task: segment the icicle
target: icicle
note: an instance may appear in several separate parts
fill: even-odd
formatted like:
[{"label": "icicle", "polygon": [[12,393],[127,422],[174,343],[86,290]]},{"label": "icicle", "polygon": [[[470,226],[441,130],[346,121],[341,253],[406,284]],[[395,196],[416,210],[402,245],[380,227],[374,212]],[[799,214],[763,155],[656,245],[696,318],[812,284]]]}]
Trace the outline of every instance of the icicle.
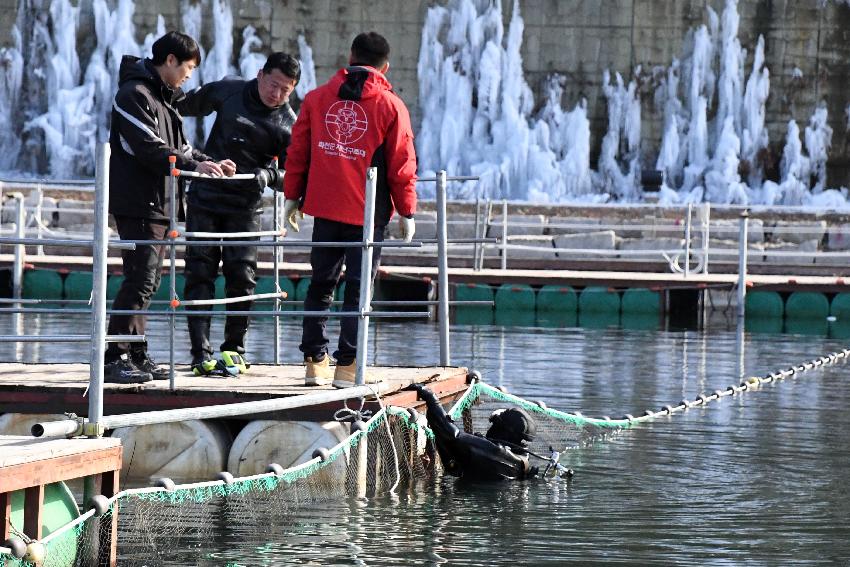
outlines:
[{"label": "icicle", "polygon": [[817,178],[811,193],[816,194],[824,191],[826,180],[826,165],[833,132],[827,121],[828,113],[824,106],[816,109],[810,120],[810,124],[805,131],[805,145],[811,164],[811,173]]},{"label": "icicle", "polygon": [[743,128],[741,157],[748,161],[750,166],[749,185],[756,187],[761,185],[763,178],[763,171],[762,166],[759,162],[759,152],[768,146],[769,141],[767,129],[765,125],[766,102],[769,94],[769,71],[764,65],[764,37],[760,35],[754,57],[753,69],[747,83],[741,110]]},{"label": "icicle", "polygon": [[307,93],[316,88],[317,84],[315,68],[312,49],[308,44],[304,35],[299,35],[298,40],[301,68],[301,78],[296,88],[296,94],[299,99],[303,100]]}]

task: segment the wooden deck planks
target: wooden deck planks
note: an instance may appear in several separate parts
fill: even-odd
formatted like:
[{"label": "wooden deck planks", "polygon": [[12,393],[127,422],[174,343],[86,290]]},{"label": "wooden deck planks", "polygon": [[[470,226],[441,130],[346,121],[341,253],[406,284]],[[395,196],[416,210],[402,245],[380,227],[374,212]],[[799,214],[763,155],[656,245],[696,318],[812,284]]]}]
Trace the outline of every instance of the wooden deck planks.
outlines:
[{"label": "wooden deck planks", "polygon": [[[333,389],[333,386],[304,387],[304,367],[300,365],[277,365],[254,364],[247,374],[231,378],[202,377],[194,376],[189,370],[187,365],[177,365],[175,394],[205,394],[226,392],[234,394],[289,396],[314,392],[318,389]],[[13,388],[32,389],[59,388],[65,390],[83,390],[89,386],[89,366],[85,364],[40,364],[0,363],[0,403],[3,398],[3,391]],[[466,375],[467,369],[458,367],[369,367],[369,372],[397,385],[396,391],[414,382],[439,381],[462,374]],[[153,381],[139,385],[125,385],[105,384],[104,389],[109,392],[169,391],[169,381]]]}]

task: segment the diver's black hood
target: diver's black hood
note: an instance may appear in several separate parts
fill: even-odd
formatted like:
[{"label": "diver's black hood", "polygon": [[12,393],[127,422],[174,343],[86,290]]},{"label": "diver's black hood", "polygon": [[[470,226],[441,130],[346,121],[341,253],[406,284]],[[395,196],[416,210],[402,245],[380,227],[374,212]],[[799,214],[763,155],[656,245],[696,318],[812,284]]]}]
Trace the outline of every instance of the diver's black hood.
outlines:
[{"label": "diver's black hood", "polygon": [[522,408],[511,408],[494,411],[490,418],[491,425],[485,436],[492,441],[503,441],[513,445],[524,447],[536,437],[536,424],[532,417]]}]

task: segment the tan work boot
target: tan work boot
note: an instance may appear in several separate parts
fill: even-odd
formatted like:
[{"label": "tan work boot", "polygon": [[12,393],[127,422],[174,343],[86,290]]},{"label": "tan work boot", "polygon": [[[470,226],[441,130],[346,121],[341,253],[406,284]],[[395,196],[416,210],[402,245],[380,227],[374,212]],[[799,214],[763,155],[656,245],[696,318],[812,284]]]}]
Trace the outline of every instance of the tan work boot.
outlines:
[{"label": "tan work boot", "polygon": [[331,384],[334,378],[334,373],[330,366],[330,356],[326,354],[321,361],[315,361],[313,357],[307,357],[305,362],[306,366],[305,383],[306,386],[318,386]]},{"label": "tan work boot", "polygon": [[[336,365],[334,373],[333,386],[337,388],[346,388],[355,386],[356,368],[356,360],[348,365]],[[373,384],[382,382],[381,378],[367,371],[366,370],[364,378],[364,384]]]}]

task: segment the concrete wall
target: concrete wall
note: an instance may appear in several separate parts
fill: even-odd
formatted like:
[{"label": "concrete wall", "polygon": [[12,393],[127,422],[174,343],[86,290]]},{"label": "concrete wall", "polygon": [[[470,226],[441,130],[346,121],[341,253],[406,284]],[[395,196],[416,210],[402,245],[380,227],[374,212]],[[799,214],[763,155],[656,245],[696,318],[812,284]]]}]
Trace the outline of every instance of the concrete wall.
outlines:
[{"label": "concrete wall", "polygon": [[[643,66],[640,76],[644,126],[644,153],[653,160],[660,140],[660,118],[654,107],[653,67],[669,65],[674,57],[680,57],[686,31],[705,22],[708,5],[721,15],[725,0],[519,0],[526,26],[523,54],[526,79],[538,96],[547,75],[556,72],[568,77],[563,103],[570,108],[583,97],[587,99],[594,132],[592,142],[598,151],[606,123],[606,107],[601,88],[603,70],[610,69],[630,78],[637,64]],[[741,25],[738,38],[749,52],[747,75],[759,33],[765,35],[767,64],[772,77],[767,119],[775,151],[781,155],[787,121],[793,117],[804,127],[817,103],[826,101],[834,131],[829,186],[850,185],[850,164],[845,109],[850,99],[847,87],[850,76],[850,6],[830,2],[821,10],[817,6],[821,0],[740,0]],[[419,118],[416,68],[425,13],[434,0],[231,0],[234,13],[234,47],[241,46],[241,32],[248,23],[254,26],[266,47],[297,53],[297,35],[304,34],[313,49],[318,82],[324,81],[346,62],[348,45],[357,33],[371,28],[386,35],[393,48],[390,79],[410,108],[416,124]],[[180,27],[179,1],[170,0],[136,3],[137,40],[155,28],[157,14],[164,15],[168,27]],[[0,41],[6,44],[17,4],[16,0],[1,0]],[[208,2],[205,8],[203,44],[210,45]],[[503,0],[506,25],[510,18],[512,0]],[[792,77],[795,68],[802,70],[802,79]],[[90,0],[80,0],[84,13]],[[48,0],[25,0],[33,4]]]}]

